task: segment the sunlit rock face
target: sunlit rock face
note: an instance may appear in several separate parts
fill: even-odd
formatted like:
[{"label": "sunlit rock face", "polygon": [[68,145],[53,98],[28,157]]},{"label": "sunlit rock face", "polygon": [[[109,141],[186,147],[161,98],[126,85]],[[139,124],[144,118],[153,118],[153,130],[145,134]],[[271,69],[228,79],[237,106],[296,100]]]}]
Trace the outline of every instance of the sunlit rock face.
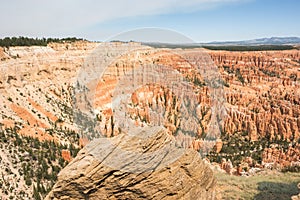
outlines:
[{"label": "sunlit rock face", "polygon": [[[174,139],[162,129],[161,130],[148,128],[143,131],[150,136],[141,143],[139,137],[128,137],[122,133],[117,136],[109,139],[96,139],[90,143],[80,151],[76,158],[65,168],[61,171],[57,182],[46,198],[47,199],[216,199],[216,194],[215,190],[216,184],[212,171],[208,165],[204,163],[197,152],[193,150],[180,148],[176,147]],[[108,150],[105,146],[112,146],[113,148]]]}]

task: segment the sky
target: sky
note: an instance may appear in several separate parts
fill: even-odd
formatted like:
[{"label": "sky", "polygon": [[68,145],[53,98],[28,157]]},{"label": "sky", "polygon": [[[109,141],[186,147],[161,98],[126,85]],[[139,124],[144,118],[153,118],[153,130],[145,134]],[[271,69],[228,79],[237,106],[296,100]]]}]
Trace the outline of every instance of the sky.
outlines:
[{"label": "sky", "polygon": [[[135,36],[142,35],[146,31],[138,32],[144,28],[149,28],[153,27],[157,29],[166,30],[163,40],[167,38],[171,31],[174,36],[182,35],[196,42],[227,41],[233,41],[278,36],[282,37],[289,36],[295,36],[300,37],[300,11],[300,0],[108,0],[36,0],[0,0],[1,9],[0,16],[0,37],[22,36],[33,37],[77,37],[95,41],[105,41],[110,40],[119,34],[127,31],[136,30],[132,39],[135,40]],[[158,34],[163,35],[160,31]]]}]

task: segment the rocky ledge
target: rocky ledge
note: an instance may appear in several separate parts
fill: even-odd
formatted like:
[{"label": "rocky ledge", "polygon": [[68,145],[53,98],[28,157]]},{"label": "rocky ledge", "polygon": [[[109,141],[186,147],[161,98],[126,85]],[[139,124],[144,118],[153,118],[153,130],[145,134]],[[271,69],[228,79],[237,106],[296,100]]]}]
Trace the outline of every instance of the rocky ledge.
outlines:
[{"label": "rocky ledge", "polygon": [[77,157],[65,168],[60,172],[57,182],[46,198],[48,199],[215,199],[215,193],[216,182],[211,169],[202,160],[197,152],[191,149],[177,148],[175,139],[166,133],[164,128],[145,128],[133,131],[137,134],[121,134],[112,138],[104,138],[96,139],[90,143],[78,153]]}]

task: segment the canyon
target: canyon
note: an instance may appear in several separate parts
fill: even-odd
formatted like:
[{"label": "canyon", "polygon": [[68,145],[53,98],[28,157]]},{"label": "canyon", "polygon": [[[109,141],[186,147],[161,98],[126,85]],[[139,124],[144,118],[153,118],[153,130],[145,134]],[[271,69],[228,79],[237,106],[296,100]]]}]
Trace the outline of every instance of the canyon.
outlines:
[{"label": "canyon", "polygon": [[[101,137],[120,137],[124,134],[121,130],[122,126],[114,117],[115,111],[112,103],[115,93],[121,85],[120,80],[130,72],[136,70],[136,80],[143,76],[141,72],[150,66],[154,69],[176,71],[176,76],[188,83],[186,95],[194,99],[198,106],[190,105],[185,107],[195,111],[190,120],[184,118],[184,113],[181,109],[186,100],[175,97],[178,92],[173,92],[168,88],[158,84],[146,84],[131,91],[130,104],[126,105],[129,120],[137,126],[147,127],[153,120],[166,128],[166,134],[177,142],[177,145],[188,149],[189,153],[188,157],[194,155],[190,149],[206,153],[209,165],[217,165],[221,171],[241,175],[256,167],[261,168],[282,169],[300,166],[300,148],[299,144],[300,134],[300,50],[236,52],[195,49],[172,50],[166,49],[153,49],[137,43],[112,43],[103,46],[104,50],[99,47],[100,43],[80,41],[71,43],[52,43],[45,47],[37,46],[0,48],[0,111],[0,127],[3,132],[13,129],[21,137],[36,138],[40,142],[52,141],[57,144],[66,146],[57,154],[71,164],[62,172],[56,184],[61,185],[68,174],[67,168],[85,157],[85,147],[75,159],[67,148],[72,144],[78,149],[90,144],[88,143],[98,136],[90,135],[101,133]],[[215,66],[211,76],[222,82],[222,91],[217,90],[223,99],[219,99],[222,104],[215,117],[211,109],[214,102],[211,86],[207,81],[206,75],[197,72],[197,62],[187,59],[199,54],[210,59],[206,64],[198,61],[206,67],[212,61]],[[4,166],[14,166],[10,151],[5,149],[0,170],[5,181],[11,180],[11,175],[22,176],[17,169],[7,173]],[[76,101],[75,106],[87,113],[92,109],[97,111],[91,118],[84,115],[77,117],[73,102],[85,96],[75,96],[84,90],[85,85],[94,93],[83,93],[88,98],[93,95],[92,101]],[[100,77],[82,83],[84,72],[91,77],[100,73],[92,70],[90,63],[105,64],[105,69]],[[221,116],[220,128],[215,135],[208,135],[211,131],[211,120]],[[15,188],[23,187],[30,197],[33,193],[33,186],[24,183]],[[163,110],[161,120],[157,122],[151,114],[153,110]],[[99,52],[104,56],[93,61],[94,56],[99,56]],[[208,136],[216,142],[211,143],[207,142]],[[1,188],[0,195],[7,196]],[[105,191],[113,192],[111,187]],[[21,191],[16,189],[9,193]],[[193,129],[193,134],[187,134]],[[161,84],[167,82],[159,80]],[[85,123],[78,123],[79,119]]]}]

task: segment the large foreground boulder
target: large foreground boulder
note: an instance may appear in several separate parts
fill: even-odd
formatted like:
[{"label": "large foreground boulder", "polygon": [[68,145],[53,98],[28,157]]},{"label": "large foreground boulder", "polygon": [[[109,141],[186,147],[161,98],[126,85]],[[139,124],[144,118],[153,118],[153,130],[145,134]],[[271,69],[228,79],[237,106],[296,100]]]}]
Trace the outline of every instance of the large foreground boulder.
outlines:
[{"label": "large foreground boulder", "polygon": [[148,128],[138,134],[129,136],[124,134],[108,139],[106,138],[96,139],[90,143],[78,153],[77,157],[66,167],[60,173],[58,179],[52,190],[45,199],[214,199],[216,182],[211,169],[201,159],[198,152],[191,149],[186,149],[177,147],[174,138],[165,133],[164,129],[160,128]]}]

